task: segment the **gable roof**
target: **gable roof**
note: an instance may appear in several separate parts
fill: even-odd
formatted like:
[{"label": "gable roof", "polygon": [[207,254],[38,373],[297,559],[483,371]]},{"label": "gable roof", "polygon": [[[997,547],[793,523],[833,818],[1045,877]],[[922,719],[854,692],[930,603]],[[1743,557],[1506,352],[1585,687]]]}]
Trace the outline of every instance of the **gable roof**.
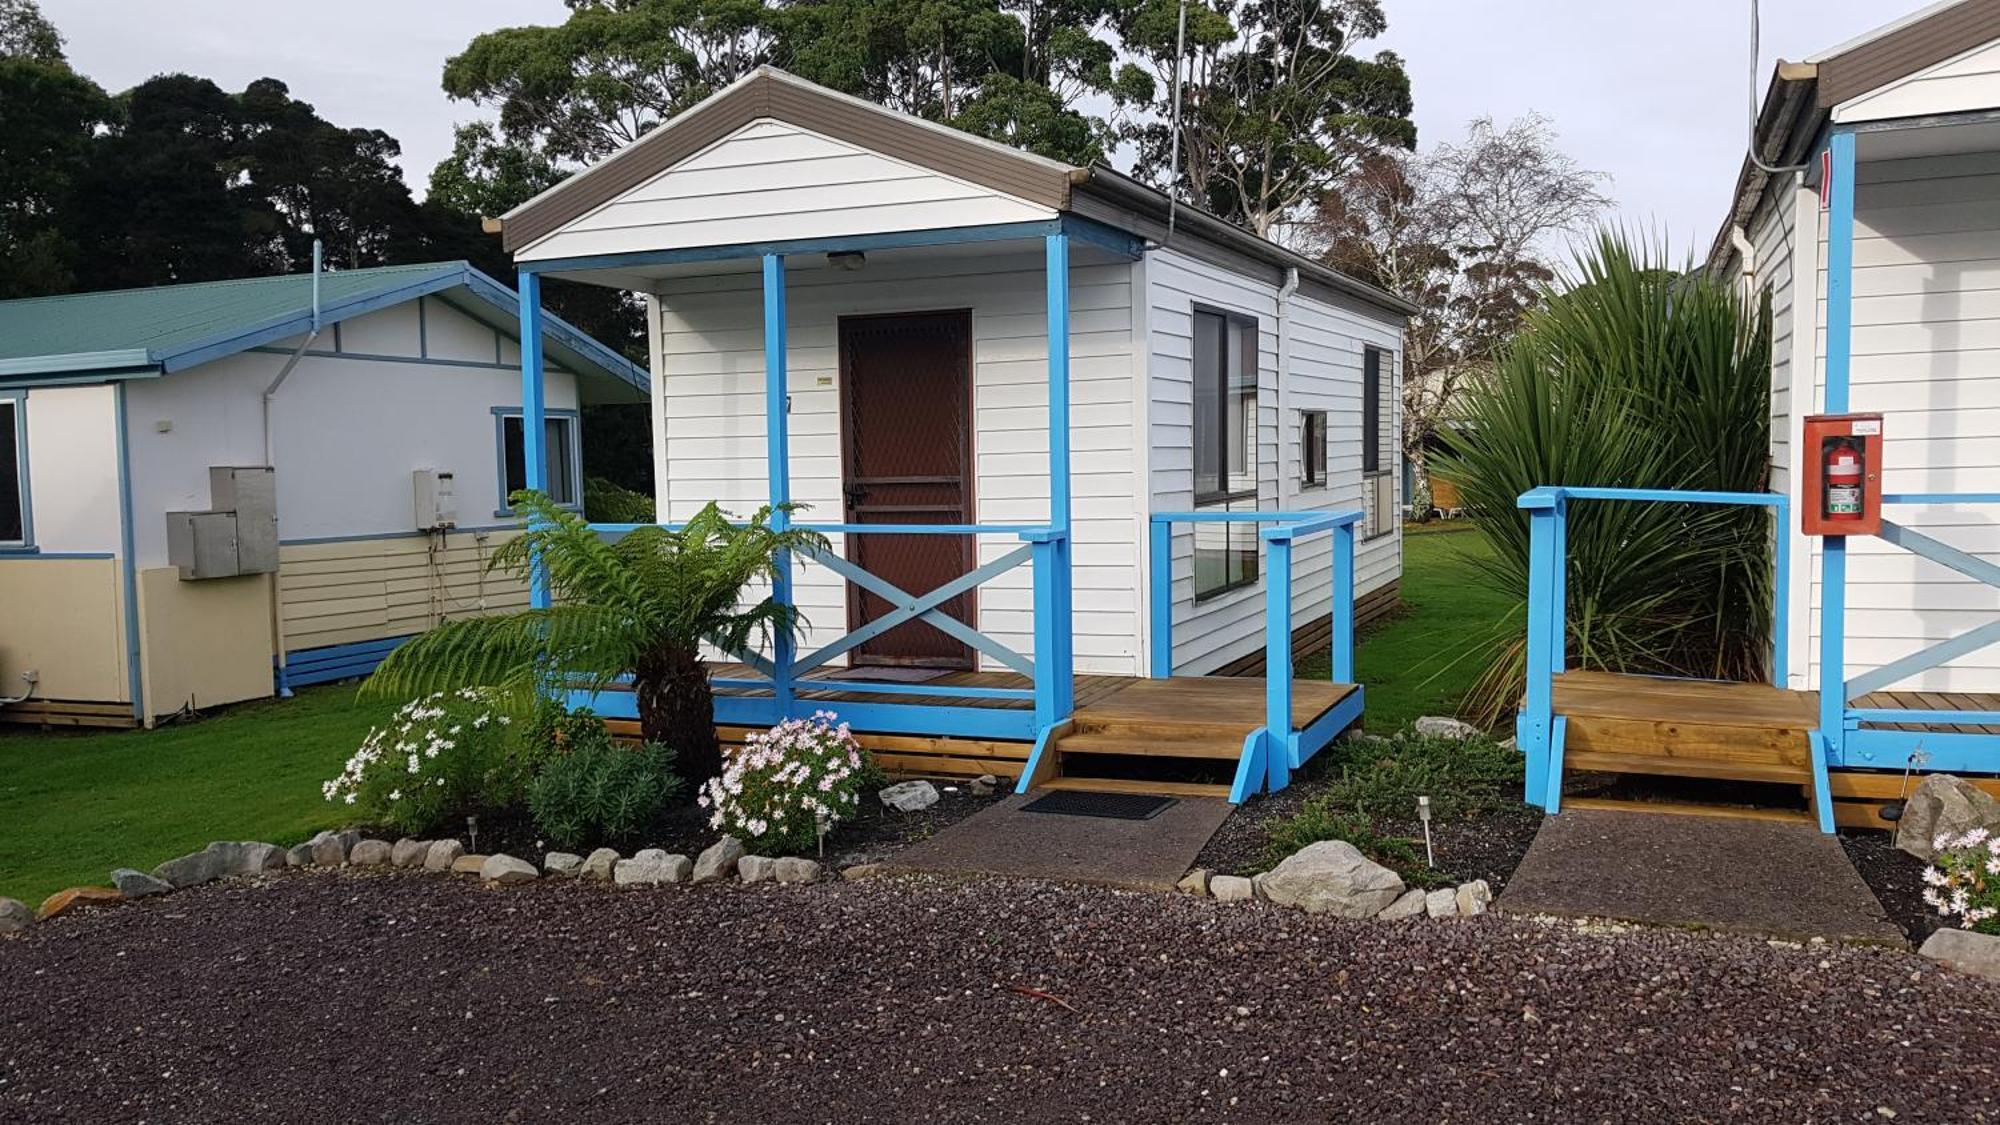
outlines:
[{"label": "gable roof", "polygon": [[[0,301],[0,384],[63,376],[82,381],[171,374],[244,350],[299,336],[313,329],[312,274],[289,275]],[[320,324],[327,325],[432,294],[486,324],[518,335],[518,304],[515,292],[463,261],[322,272],[319,276]],[[642,399],[650,383],[644,370],[553,315],[545,315],[544,342],[552,361],[585,376],[614,382],[612,398]]]},{"label": "gable roof", "polygon": [[[1941,64],[2000,36],[2000,0],[1942,0],[1800,62],[1778,61],[1760,109],[1752,141],[1765,164],[1790,167],[1806,160],[1835,107]],[[1708,265],[1716,273],[1730,268],[1737,256],[1729,235],[1733,228],[1750,224],[1772,178],[1746,156],[1740,172],[1731,210],[1711,246]]]},{"label": "gable roof", "polygon": [[1145,238],[1160,235],[1170,209],[1177,215],[1175,227],[1275,270],[1297,269],[1306,282],[1400,318],[1418,311],[1412,303],[1258,236],[1107,167],[1069,165],[814,84],[776,68],[763,66],[606,157],[501,216],[497,223],[505,248],[511,253],[533,244],[759,119],[778,120],[1058,212],[1075,212]]}]

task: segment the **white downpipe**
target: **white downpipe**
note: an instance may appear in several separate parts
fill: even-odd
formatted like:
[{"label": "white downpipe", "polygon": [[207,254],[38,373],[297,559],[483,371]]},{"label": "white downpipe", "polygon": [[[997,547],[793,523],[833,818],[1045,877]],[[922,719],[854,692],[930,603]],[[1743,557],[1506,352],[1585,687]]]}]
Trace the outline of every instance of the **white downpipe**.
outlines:
[{"label": "white downpipe", "polygon": [[[1278,355],[1276,400],[1279,422],[1279,508],[1288,511],[1298,495],[1299,474],[1288,470],[1283,454],[1298,430],[1290,408],[1292,364],[1290,326],[1291,301],[1300,287],[1299,271],[1294,267],[1287,269],[1284,282],[1277,294],[1277,313],[1276,322]],[[1302,442],[1298,452],[1304,457]]]},{"label": "white downpipe", "polygon": [[1757,267],[1755,246],[1747,236],[1742,225],[1732,225],[1729,232],[1732,245],[1738,254],[1740,264],[1739,275],[1739,282],[1742,287],[1742,296],[1747,301],[1754,297]]},{"label": "white downpipe", "polygon": [[320,288],[320,278],[322,266],[322,244],[316,239],[313,245],[313,259],[311,279],[311,328],[309,334],[289,357],[279,373],[263,393],[261,406],[264,465],[274,467],[271,407],[276,394],[310,346],[317,340],[322,330]]}]

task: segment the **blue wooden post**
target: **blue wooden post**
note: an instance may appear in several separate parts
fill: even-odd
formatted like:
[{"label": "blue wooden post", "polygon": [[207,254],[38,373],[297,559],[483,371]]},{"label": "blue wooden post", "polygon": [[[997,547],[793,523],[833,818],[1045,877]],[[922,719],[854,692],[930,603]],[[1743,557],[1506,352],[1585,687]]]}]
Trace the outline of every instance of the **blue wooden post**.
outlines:
[{"label": "blue wooden post", "polygon": [[1530,514],[1530,571],[1524,701],[1517,727],[1517,743],[1525,757],[1525,801],[1541,808],[1546,800],[1548,759],[1553,725],[1552,680],[1557,659],[1550,650],[1558,635],[1550,626],[1555,609],[1557,527],[1560,498],[1554,489],[1541,488],[1523,495],[1518,504]]},{"label": "blue wooden post", "polygon": [[1292,729],[1292,630],[1291,626],[1292,544],[1287,529],[1279,528],[1266,534],[1268,575],[1266,618],[1266,705],[1267,789],[1271,792],[1282,790],[1289,782],[1289,741]]},{"label": "blue wooden post", "polygon": [[[1825,409],[1829,414],[1848,411],[1852,339],[1856,138],[1852,132],[1835,132],[1829,139],[1827,328]],[[1846,537],[1828,535],[1822,539],[1822,597],[1819,683],[1820,731],[1829,757],[1837,764],[1844,757],[1846,712],[1844,656]]]},{"label": "blue wooden post", "polygon": [[1354,668],[1354,532],[1352,523],[1343,523],[1333,529],[1333,566],[1330,677],[1332,682],[1350,684],[1356,683]]},{"label": "blue wooden post", "polygon": [[[768,493],[773,509],[771,524],[780,531],[789,527],[790,515],[784,506],[790,502],[789,469],[787,347],[787,316],[784,259],[780,254],[764,254],[762,264]],[[775,635],[773,646],[773,681],[777,712],[782,718],[791,716],[794,698],[795,637],[788,628]],[[790,553],[778,557],[772,595],[779,605],[794,605]]]},{"label": "blue wooden post", "polygon": [[1173,671],[1171,560],[1171,524],[1164,520],[1152,520],[1149,524],[1150,654],[1151,678],[1171,678]]},{"label": "blue wooden post", "polygon": [[[1052,677],[1056,711],[1051,721],[1067,720],[1074,703],[1073,669],[1072,516],[1071,481],[1069,245],[1068,235],[1059,231],[1045,235],[1049,419],[1050,525],[1062,534],[1053,547],[1054,565],[1049,576],[1054,594],[1049,610],[1053,615],[1053,651],[1037,648],[1036,667]],[[1040,629],[1040,588],[1038,584],[1038,633]]]},{"label": "blue wooden post", "polygon": [[1779,493],[1773,510],[1776,532],[1773,596],[1774,603],[1772,681],[1778,688],[1787,688],[1789,676],[1789,629],[1790,523],[1790,508],[1787,496]]},{"label": "blue wooden post", "polygon": [[[522,270],[518,276],[518,294],[522,383],[524,484],[527,489],[547,492],[546,410],[539,274]],[[552,604],[546,566],[538,553],[530,558],[530,605],[535,608],[547,608]]]},{"label": "blue wooden post", "polygon": [[[1060,540],[1053,532],[1029,534],[1033,550],[1031,561],[1034,599],[1035,717],[1037,730],[1042,731],[1064,718],[1055,667],[1058,662],[1057,654],[1056,572],[1059,565],[1057,550]],[[1028,779],[1024,772],[1023,783]]]}]

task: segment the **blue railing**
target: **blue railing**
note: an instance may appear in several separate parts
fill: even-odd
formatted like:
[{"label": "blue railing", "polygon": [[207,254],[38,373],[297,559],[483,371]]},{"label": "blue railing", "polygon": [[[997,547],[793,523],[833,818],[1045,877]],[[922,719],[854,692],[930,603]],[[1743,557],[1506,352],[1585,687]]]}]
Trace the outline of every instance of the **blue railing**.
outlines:
[{"label": "blue railing", "polygon": [[[1783,592],[1787,589],[1790,564],[1789,499],[1778,493],[1553,486],[1543,486],[1520,495],[1517,505],[1530,513],[1529,615],[1523,704],[1516,721],[1516,740],[1526,759],[1525,801],[1554,814],[1560,807],[1565,720],[1553,712],[1553,682],[1566,668],[1566,602],[1568,502],[1573,501],[1620,501],[1766,507],[1775,513],[1772,681],[1782,688],[1788,679],[1788,627]],[[1816,761],[1818,789],[1825,791],[1824,761]]]},{"label": "blue railing", "polygon": [[[1056,608],[1066,605],[1068,535],[1053,527],[1029,524],[896,524],[794,523],[790,527],[830,535],[880,535],[1015,536],[1023,545],[929,592],[914,595],[832,551],[801,551],[803,557],[888,603],[888,611],[810,652],[799,654],[791,637],[779,637],[768,657],[751,649],[729,653],[755,674],[715,676],[717,723],[732,725],[767,725],[812,713],[819,705],[797,699],[799,691],[836,690],[846,693],[912,698],[913,703],[841,702],[841,718],[872,731],[1030,740],[1069,715],[1075,697],[1068,617]],[[982,687],[952,684],[881,682],[844,678],[830,682],[808,681],[805,676],[895,628],[921,621],[1033,681],[1033,688]],[[1026,564],[1032,568],[1035,603],[1035,653],[1031,658],[950,615],[944,607],[952,600]],[[928,698],[975,699],[1029,705],[976,707],[926,704]],[[591,524],[602,535],[624,535],[646,524]],[[631,701],[613,698],[592,703],[601,713],[614,714]],[[780,588],[789,599],[791,561],[785,560]],[[682,524],[661,524],[669,530],[681,530]]]},{"label": "blue railing", "polygon": [[[1956,731],[1904,731],[1870,728],[1863,724],[2000,725],[2000,711],[1871,708],[1853,707],[1854,701],[1944,663],[2000,641],[2000,620],[1993,621],[1848,679],[1845,671],[1845,542],[1829,538],[1823,576],[1822,609],[1822,683],[1841,683],[1841,692],[1821,690],[1820,749],[1834,765],[1902,769],[1920,752],[1924,769],[1990,773],[2000,769],[2000,736]],[[1988,586],[2000,588],[2000,566],[1885,518],[1878,538]],[[2000,505],[2000,493],[1893,493],[1882,497],[1885,507]]]},{"label": "blue railing", "polygon": [[1359,685],[1335,707],[1301,731],[1293,726],[1293,547],[1298,540],[1328,532],[1332,538],[1330,677],[1336,683],[1353,683],[1354,527],[1364,516],[1359,510],[1290,512],[1216,510],[1152,514],[1149,539],[1151,665],[1153,679],[1173,676],[1172,528],[1176,524],[1271,524],[1259,533],[1265,548],[1265,725],[1247,735],[1229,799],[1238,803],[1259,790],[1278,791],[1287,785],[1291,774],[1361,714],[1363,693]]}]

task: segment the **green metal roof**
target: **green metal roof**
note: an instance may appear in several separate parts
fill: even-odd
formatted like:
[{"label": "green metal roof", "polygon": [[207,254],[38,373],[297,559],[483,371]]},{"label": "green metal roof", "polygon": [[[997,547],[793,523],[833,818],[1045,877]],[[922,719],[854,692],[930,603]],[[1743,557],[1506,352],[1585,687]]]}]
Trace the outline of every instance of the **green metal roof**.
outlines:
[{"label": "green metal roof", "polygon": [[[309,331],[313,325],[312,274],[281,276],[0,301],[0,382],[21,382],[57,376],[73,381],[167,374]],[[492,326],[518,335],[518,303],[514,291],[461,261],[321,272],[319,279],[322,326],[433,294]],[[558,318],[544,314],[544,338],[550,360],[572,371],[619,380],[625,397],[650,385],[645,371]]]}]

